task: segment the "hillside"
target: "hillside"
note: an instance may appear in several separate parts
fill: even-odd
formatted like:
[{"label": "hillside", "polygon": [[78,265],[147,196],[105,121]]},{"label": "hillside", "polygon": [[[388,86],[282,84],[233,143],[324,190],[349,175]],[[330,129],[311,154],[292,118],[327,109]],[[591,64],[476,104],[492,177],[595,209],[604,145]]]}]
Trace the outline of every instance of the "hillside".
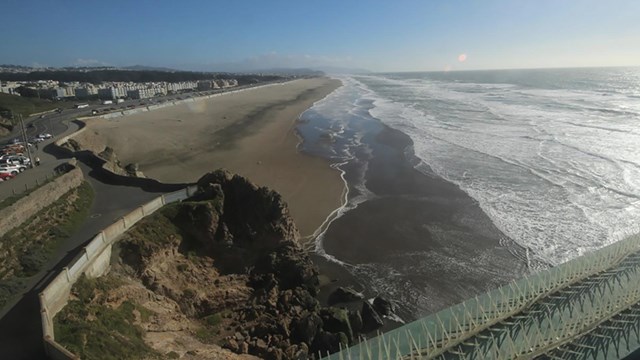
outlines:
[{"label": "hillside", "polygon": [[21,114],[25,117],[30,116],[28,115],[51,110],[61,107],[65,107],[63,102],[55,102],[48,100],[24,97],[0,93],[0,116],[8,117],[5,113],[9,111],[15,114]]}]

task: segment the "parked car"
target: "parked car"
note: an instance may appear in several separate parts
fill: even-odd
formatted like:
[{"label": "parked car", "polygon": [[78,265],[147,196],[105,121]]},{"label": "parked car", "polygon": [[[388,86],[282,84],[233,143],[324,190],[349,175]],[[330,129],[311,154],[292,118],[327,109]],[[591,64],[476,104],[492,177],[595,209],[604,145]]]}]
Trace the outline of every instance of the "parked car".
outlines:
[{"label": "parked car", "polygon": [[0,161],[5,162],[9,164],[18,165],[29,165],[31,160],[27,157],[22,155],[12,155]]},{"label": "parked car", "polygon": [[0,172],[4,172],[14,174],[12,175],[17,175],[17,174],[26,170],[26,166],[22,165],[16,165],[5,163],[1,164],[0,165]]},{"label": "parked car", "polygon": [[49,139],[53,137],[51,134],[47,133],[42,133],[37,136],[43,139]]},{"label": "parked car", "polygon": [[2,149],[2,153],[7,154],[24,153],[25,149],[26,150],[24,146],[19,144],[14,144],[16,145],[10,145],[6,146]]},{"label": "parked car", "polygon": [[6,181],[11,179],[15,177],[17,175],[13,174],[14,173],[0,171],[0,181]]},{"label": "parked car", "polygon": [[44,138],[36,137],[31,139],[30,138],[30,142],[37,143],[41,142],[45,140]]}]

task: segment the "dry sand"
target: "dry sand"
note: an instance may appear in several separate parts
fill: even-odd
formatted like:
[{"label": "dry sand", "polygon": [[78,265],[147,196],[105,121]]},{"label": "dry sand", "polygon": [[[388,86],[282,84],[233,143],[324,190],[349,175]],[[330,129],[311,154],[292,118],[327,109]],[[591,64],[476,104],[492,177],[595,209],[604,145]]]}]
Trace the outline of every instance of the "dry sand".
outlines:
[{"label": "dry sand", "polygon": [[121,164],[138,163],[141,171],[148,177],[167,183],[194,182],[206,172],[219,168],[224,168],[247,177],[260,186],[267,186],[279,192],[288,203],[293,217],[303,236],[311,235],[334,209],[340,207],[344,185],[338,171],[330,168],[326,160],[302,154],[296,149],[299,142],[294,126],[302,112],[340,86],[340,81],[323,78],[297,80],[283,84],[223,95],[218,97],[113,119],[100,119],[88,120],[86,133],[77,139],[82,143],[92,138],[97,141],[113,147]]}]

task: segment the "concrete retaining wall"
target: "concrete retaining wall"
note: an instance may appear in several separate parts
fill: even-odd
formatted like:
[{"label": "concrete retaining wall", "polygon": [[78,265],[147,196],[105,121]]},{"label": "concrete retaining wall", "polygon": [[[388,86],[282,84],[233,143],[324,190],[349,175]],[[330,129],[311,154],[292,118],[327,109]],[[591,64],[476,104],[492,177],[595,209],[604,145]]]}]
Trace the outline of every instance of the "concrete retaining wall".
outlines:
[{"label": "concrete retaining wall", "polygon": [[79,186],[84,179],[81,169],[74,166],[72,170],[56,178],[52,181],[40,187],[11,205],[1,210],[0,211],[0,237],[19,226],[38,212],[53,203],[69,191]]},{"label": "concrete retaining wall", "polygon": [[80,358],[67,350],[63,347],[50,338],[45,338],[45,346],[48,350],[49,359],[54,360],[62,360],[75,359],[79,360]]},{"label": "concrete retaining wall", "polygon": [[194,193],[197,187],[193,186],[175,192],[163,195],[137,208],[96,235],[70,265],[62,270],[39,295],[44,347],[49,357],[58,360],[79,359],[78,357],[66,350],[55,341],[53,321],[56,314],[67,304],[73,284],[84,274],[89,277],[98,277],[108,272],[112,250],[112,246],[126,230],[133,226],[138,221],[154,212],[169,203],[184,200]]}]

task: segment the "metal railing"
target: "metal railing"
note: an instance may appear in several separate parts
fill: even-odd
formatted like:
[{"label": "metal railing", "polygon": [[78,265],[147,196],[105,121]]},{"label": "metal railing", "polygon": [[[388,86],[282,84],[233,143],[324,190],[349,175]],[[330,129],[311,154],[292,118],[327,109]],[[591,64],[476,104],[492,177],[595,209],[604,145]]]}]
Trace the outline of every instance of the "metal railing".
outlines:
[{"label": "metal railing", "polygon": [[[562,358],[572,354],[579,358],[602,358],[609,348],[601,344],[619,344],[616,348],[629,351],[637,345],[640,325],[636,318],[640,319],[640,258],[640,235],[635,235],[555,267],[524,278],[431,315],[328,356],[329,360],[342,359],[506,359],[523,357],[550,356],[563,352]],[[615,325],[602,325],[611,320]],[[623,337],[615,337],[620,331]],[[630,335],[634,330],[635,338]]]}]

